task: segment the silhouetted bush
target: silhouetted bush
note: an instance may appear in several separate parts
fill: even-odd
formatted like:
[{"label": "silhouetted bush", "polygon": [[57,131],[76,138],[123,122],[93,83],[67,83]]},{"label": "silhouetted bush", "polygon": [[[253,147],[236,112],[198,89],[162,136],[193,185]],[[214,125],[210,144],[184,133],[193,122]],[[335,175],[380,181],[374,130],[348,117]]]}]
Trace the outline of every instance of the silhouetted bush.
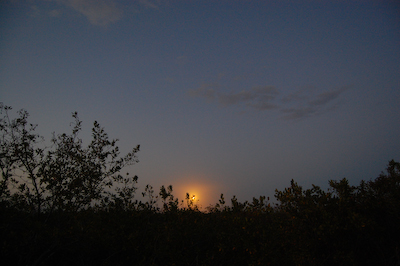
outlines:
[{"label": "silhouetted bush", "polygon": [[149,184],[143,194],[149,201],[143,202],[134,199],[137,177],[120,177],[119,172],[123,166],[137,161],[135,154],[139,149],[138,145],[128,156],[120,157],[116,141],[110,141],[102,128],[95,121],[93,131],[93,140],[87,148],[83,148],[81,141],[77,136],[81,123],[74,113],[75,123],[71,135],[62,134],[54,138],[52,149],[38,149],[40,137],[34,134],[34,126],[27,123],[28,114],[24,111],[19,111],[19,117],[13,120],[9,118],[7,112],[11,108],[0,105],[4,116],[0,121],[1,133],[0,234],[0,253],[3,265],[271,265],[400,265],[400,162],[390,161],[386,171],[374,180],[362,181],[359,186],[350,186],[347,179],[329,182],[330,187],[326,192],[314,185],[309,189],[304,189],[292,180],[289,187],[275,193],[277,204],[271,204],[265,196],[241,203],[234,196],[228,207],[222,194],[218,203],[201,213],[188,195],[185,208],[173,195],[172,186],[161,187],[158,195]]}]

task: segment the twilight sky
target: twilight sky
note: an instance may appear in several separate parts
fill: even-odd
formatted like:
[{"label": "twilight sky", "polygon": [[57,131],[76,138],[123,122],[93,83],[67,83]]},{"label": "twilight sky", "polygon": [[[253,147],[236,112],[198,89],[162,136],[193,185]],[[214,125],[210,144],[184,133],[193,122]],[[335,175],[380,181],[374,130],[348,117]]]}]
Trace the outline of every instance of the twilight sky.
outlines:
[{"label": "twilight sky", "polygon": [[291,178],[307,189],[313,184],[326,188],[329,180],[347,177],[352,185],[377,177],[391,159],[400,160],[400,5],[399,1],[339,0],[326,1],[244,0],[129,0],[2,0],[0,4],[0,101],[16,110],[26,108],[31,115],[30,122],[39,124],[38,132],[50,139],[52,133],[70,132],[71,112],[77,111],[84,124],[82,137],[89,140],[92,121],[97,120],[113,138],[119,138],[121,150],[126,153],[137,144],[141,145],[138,164],[127,169],[131,174],[139,176],[139,192],[143,191],[146,184],[152,184],[157,192],[160,186],[172,184],[178,198],[183,199],[186,192],[197,195],[203,208],[217,202],[221,192],[229,199],[235,194],[241,202],[262,195],[273,197],[275,188],[282,189],[290,185]]}]

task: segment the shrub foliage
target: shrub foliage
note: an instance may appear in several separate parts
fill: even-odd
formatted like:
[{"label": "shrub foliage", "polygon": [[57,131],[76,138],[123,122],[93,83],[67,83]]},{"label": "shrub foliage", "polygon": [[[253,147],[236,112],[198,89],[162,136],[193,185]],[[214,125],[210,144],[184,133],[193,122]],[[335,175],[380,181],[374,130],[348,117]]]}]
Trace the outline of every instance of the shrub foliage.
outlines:
[{"label": "shrub foliage", "polygon": [[111,140],[99,124],[94,121],[91,142],[85,148],[79,136],[82,126],[77,113],[73,113],[72,133],[53,136],[50,147],[44,147],[44,139],[35,133],[36,126],[28,123],[28,112],[20,110],[17,118],[11,119],[9,115],[11,108],[1,104],[0,137],[0,165],[1,169],[0,192],[0,254],[5,265],[271,265],[400,265],[400,163],[391,159],[386,170],[373,180],[363,181],[357,186],[351,186],[346,178],[329,182],[329,189],[325,191],[314,185],[309,189],[304,189],[293,180],[287,188],[275,192],[276,203],[272,203],[264,195],[249,202],[240,202],[234,196],[228,206],[222,193],[218,203],[201,212],[187,194],[185,205],[173,196],[172,186],[160,187],[160,192],[156,195],[152,186],[147,185],[142,195],[147,201],[135,200],[138,177],[120,174],[124,167],[138,162],[136,154],[139,150],[139,145],[125,156],[120,156],[116,140]]}]

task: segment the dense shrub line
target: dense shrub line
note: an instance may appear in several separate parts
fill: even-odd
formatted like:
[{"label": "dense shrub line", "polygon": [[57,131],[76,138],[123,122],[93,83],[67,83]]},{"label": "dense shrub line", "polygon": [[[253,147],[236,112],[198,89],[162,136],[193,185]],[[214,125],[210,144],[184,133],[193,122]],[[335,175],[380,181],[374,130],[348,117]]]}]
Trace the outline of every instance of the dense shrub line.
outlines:
[{"label": "dense shrub line", "polygon": [[7,260],[14,265],[397,265],[400,261],[399,257],[400,237],[400,206],[399,202],[400,164],[391,160],[387,174],[382,174],[375,180],[361,183],[358,187],[350,186],[345,178],[338,182],[331,182],[331,189],[325,192],[316,187],[305,190],[292,181],[291,186],[282,191],[275,192],[279,203],[271,207],[267,200],[261,205],[247,202],[229,206],[216,206],[207,212],[201,212],[193,208],[159,211],[152,210],[90,209],[74,212],[61,211],[38,217],[28,213],[5,207],[1,211],[1,253],[3,260]]},{"label": "dense shrub line", "polygon": [[149,184],[142,194],[147,201],[138,201],[135,197],[138,178],[120,174],[124,167],[138,162],[136,155],[139,150],[139,145],[125,156],[120,156],[117,140],[110,140],[102,127],[95,121],[92,130],[92,141],[85,147],[79,136],[82,123],[79,119],[77,113],[73,113],[72,134],[54,134],[50,147],[44,147],[42,138],[35,133],[36,125],[28,123],[29,114],[25,110],[18,111],[18,117],[12,120],[8,113],[12,108],[0,103],[0,112],[3,116],[0,120],[0,257],[4,265],[222,265],[400,265],[400,163],[391,160],[385,172],[374,180],[361,182],[359,186],[351,186],[347,179],[330,182],[327,192],[316,186],[306,190],[292,180],[289,187],[274,194],[278,202],[274,205],[265,197],[254,198],[251,202],[239,202],[235,196],[227,205],[222,194],[218,203],[207,208],[207,212],[200,212],[192,199],[186,194],[186,206],[173,196],[172,186],[162,186],[157,194]]}]

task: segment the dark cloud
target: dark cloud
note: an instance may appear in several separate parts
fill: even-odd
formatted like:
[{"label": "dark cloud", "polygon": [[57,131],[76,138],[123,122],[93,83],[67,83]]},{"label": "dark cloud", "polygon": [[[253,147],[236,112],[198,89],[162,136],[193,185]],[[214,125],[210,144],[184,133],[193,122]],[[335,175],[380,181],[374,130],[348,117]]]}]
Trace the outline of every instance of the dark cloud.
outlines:
[{"label": "dark cloud", "polygon": [[309,102],[309,103],[311,106],[315,106],[324,105],[334,100],[340,96],[340,94],[344,92],[347,88],[344,87],[342,88],[325,92],[318,94],[315,99]]},{"label": "dark cloud", "polygon": [[307,106],[309,107],[290,108],[284,108],[281,110],[284,115],[283,116],[284,119],[291,120],[299,119],[313,115],[318,111],[316,110],[318,109]]},{"label": "dark cloud", "polygon": [[249,107],[253,108],[257,110],[267,110],[276,109],[278,106],[275,104],[265,101],[260,101],[256,103],[247,103],[246,105]]},{"label": "dark cloud", "polygon": [[346,86],[341,88],[332,90],[324,92],[314,95],[313,93],[295,92],[283,98],[282,103],[282,108],[281,110],[284,115],[283,117],[286,119],[298,119],[314,115],[318,115],[332,109],[332,105],[330,103],[337,99],[340,95],[348,89]]},{"label": "dark cloud", "polygon": [[231,105],[238,104],[250,101],[256,97],[256,95],[253,95],[251,91],[242,91],[238,93],[220,93],[218,94],[218,98],[219,102],[223,105]]},{"label": "dark cloud", "polygon": [[204,84],[197,89],[191,91],[191,95],[203,97],[209,100],[217,100],[220,105],[224,106],[235,105],[239,105],[243,104],[248,107],[261,110],[271,109],[275,107],[275,105],[271,104],[271,101],[275,99],[278,94],[278,90],[274,87],[269,86],[263,87],[255,87],[249,90],[244,90],[240,92],[234,93],[236,92],[224,93],[215,91],[216,84]]},{"label": "dark cloud", "polygon": [[298,119],[321,114],[332,109],[332,103],[348,88],[344,87],[315,94],[316,88],[310,88],[298,90],[287,95],[282,95],[279,100],[278,98],[281,94],[278,89],[272,86],[256,87],[238,92],[232,92],[228,93],[218,90],[219,85],[215,83],[211,83],[207,84],[203,84],[198,88],[190,92],[192,96],[205,98],[210,101],[215,101],[219,104],[226,107],[236,105],[241,105],[245,107],[261,111],[276,110],[280,113],[284,119]]},{"label": "dark cloud", "polygon": [[281,99],[281,102],[287,104],[289,104],[295,102],[299,102],[306,101],[310,99],[310,95],[313,95],[317,90],[318,89],[313,86],[305,86],[295,91],[283,96]]}]

